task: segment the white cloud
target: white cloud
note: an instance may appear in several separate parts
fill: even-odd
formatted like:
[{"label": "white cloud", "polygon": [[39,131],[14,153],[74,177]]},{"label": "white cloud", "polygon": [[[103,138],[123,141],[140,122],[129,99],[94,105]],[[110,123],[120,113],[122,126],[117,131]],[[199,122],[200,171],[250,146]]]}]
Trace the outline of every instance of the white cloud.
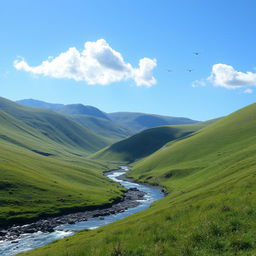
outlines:
[{"label": "white cloud", "polygon": [[155,68],[157,64],[155,59],[145,58],[139,60],[139,68],[135,69],[134,70],[134,78],[137,85],[143,85],[150,86],[156,83],[156,80],[152,74],[153,69]]},{"label": "white cloud", "polygon": [[[256,73],[252,72],[243,72],[237,71],[231,66],[226,64],[218,63],[220,64],[215,64],[212,66],[212,70],[210,76],[206,78],[194,81],[192,84],[192,88],[193,87],[205,86],[210,83],[216,86],[225,87],[223,88],[230,89],[245,88],[251,86],[256,86]],[[243,91],[245,92],[243,93],[251,93],[254,91],[251,89],[247,89]]]},{"label": "white cloud", "polygon": [[224,87],[228,89],[233,89],[250,86],[256,86],[256,73],[250,72],[244,72],[236,71],[232,66],[224,64],[215,64],[214,66],[213,64],[211,75],[209,76],[207,80],[213,83],[214,85]]},{"label": "white cloud", "polygon": [[157,82],[152,73],[157,64],[156,59],[145,58],[139,59],[139,68],[134,68],[130,63],[126,63],[120,53],[110,47],[108,43],[103,39],[100,39],[95,42],[85,42],[83,51],[79,51],[75,48],[70,48],[65,52],[54,58],[50,57],[39,65],[34,67],[30,66],[24,59],[19,58],[14,61],[14,67],[18,70],[22,70],[33,74],[49,76],[56,78],[66,78],[73,79],[76,81],[84,81],[91,85],[95,84],[106,85],[115,82],[124,81],[128,79],[133,79],[138,86],[146,86],[150,87]]},{"label": "white cloud", "polygon": [[253,90],[249,88],[250,89],[245,89],[244,92],[246,94],[252,94],[253,92]]}]

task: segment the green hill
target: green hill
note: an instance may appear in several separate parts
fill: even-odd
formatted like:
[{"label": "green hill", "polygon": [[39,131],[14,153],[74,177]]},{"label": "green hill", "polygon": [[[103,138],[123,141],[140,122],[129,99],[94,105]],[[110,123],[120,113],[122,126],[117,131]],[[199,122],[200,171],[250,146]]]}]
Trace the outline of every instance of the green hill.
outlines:
[{"label": "green hill", "polygon": [[20,121],[25,125],[31,127],[28,129],[33,129],[40,133],[41,136],[57,143],[85,151],[89,153],[96,151],[101,148],[105,146],[110,143],[106,139],[95,134],[91,131],[72,121],[59,114],[55,113],[51,111],[41,109],[26,107],[21,105],[10,101],[0,97],[0,109],[14,118]]},{"label": "green hill", "polygon": [[99,137],[72,121],[58,114],[42,110],[27,108],[0,97],[0,227],[14,223],[21,222],[26,222],[44,216],[53,215],[85,208],[89,206],[99,205],[112,202],[116,198],[121,197],[121,188],[117,185],[109,181],[102,175],[102,171],[107,169],[107,166],[87,159],[83,157],[103,146],[107,143]]},{"label": "green hill", "polygon": [[63,114],[72,115],[70,114],[87,115],[97,117],[105,119],[109,119],[107,115],[103,112],[97,108],[89,105],[86,106],[82,104],[70,104],[66,105],[62,104],[54,104],[32,99],[23,99],[25,100],[20,100],[16,102],[18,103],[27,106],[32,107],[48,109],[52,110],[59,113]]},{"label": "green hill", "polygon": [[36,100],[30,99],[23,100],[17,101],[18,103],[26,106],[38,108],[43,109],[47,109],[59,113],[76,122],[88,129],[99,135],[104,137],[105,141],[111,144],[119,140],[130,136],[136,132],[133,130],[123,126],[109,119],[109,117],[105,113],[98,109],[92,106],[87,106],[80,104],[71,104],[67,105],[59,104],[54,104]]},{"label": "green hill", "polygon": [[74,114],[72,115],[68,115],[67,117],[75,121],[80,124],[84,127],[93,131],[99,135],[104,137],[106,139],[111,143],[113,143],[121,139],[127,138],[128,137],[134,134],[134,131],[124,127],[115,123],[110,120],[105,119],[87,115],[82,115]]},{"label": "green hill", "polygon": [[198,122],[188,118],[178,117],[173,117],[142,113],[122,112],[110,113],[108,114],[92,106],[86,106],[82,104],[71,104],[67,105],[61,104],[54,104],[32,99],[23,99],[16,102],[25,106],[33,107],[37,108],[46,109],[59,113],[76,122],[88,129],[101,136],[103,136],[108,143],[111,144],[120,140],[128,137],[137,133],[138,132],[149,128],[166,125],[177,125],[194,124]]},{"label": "green hill", "polygon": [[149,129],[143,131],[128,138],[113,144],[103,149],[91,156],[94,159],[102,159],[108,161],[115,161],[126,162],[130,163],[147,156],[151,154],[162,147],[168,142],[182,138],[187,136],[207,125],[208,125],[208,122],[199,123],[190,125],[162,126]]},{"label": "green hill", "polygon": [[256,232],[256,156],[256,104],[253,104],[217,121],[188,137],[168,143],[165,147],[136,163],[129,175],[137,180],[163,185],[169,194],[163,199],[155,203],[147,210],[120,221],[93,231],[84,231],[72,237],[54,243],[47,246],[24,254],[28,255],[77,255],[150,255],[213,256],[219,255],[224,256],[251,256],[256,254],[256,244],[255,240]]},{"label": "green hill", "polygon": [[176,125],[193,124],[199,122],[188,118],[180,117],[174,117],[166,116],[151,114],[140,113],[126,112],[117,112],[115,113],[109,113],[108,115],[110,119],[123,126],[128,127],[138,132],[139,131],[154,127],[166,125]]}]

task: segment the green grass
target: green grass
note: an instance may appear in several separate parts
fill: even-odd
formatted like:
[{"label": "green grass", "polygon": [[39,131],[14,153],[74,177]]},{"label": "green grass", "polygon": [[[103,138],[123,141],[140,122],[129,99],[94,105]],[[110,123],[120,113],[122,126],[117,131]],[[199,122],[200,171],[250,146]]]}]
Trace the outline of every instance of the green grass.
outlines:
[{"label": "green grass", "polygon": [[[16,130],[18,129],[28,135],[29,133],[32,134],[37,133],[38,136],[33,135],[36,139],[37,137],[48,139],[48,141],[54,142],[59,145],[63,145],[75,149],[79,149],[85,152],[90,153],[94,152],[109,144],[103,137],[97,135],[88,129],[74,122],[59,114],[46,110],[34,108],[26,107],[0,97],[0,111],[4,112],[5,115],[9,115],[14,121],[12,121],[13,127],[16,126]],[[1,126],[7,126],[10,122],[3,117],[1,119]],[[18,128],[14,122],[19,122]],[[5,135],[3,131],[1,135]],[[33,129],[32,133],[29,131]],[[7,122],[5,125],[5,121]]]},{"label": "green grass", "polygon": [[23,254],[29,256],[48,256],[53,255],[57,256],[64,255],[72,256],[93,255],[164,255],[172,256],[176,255],[189,256],[251,256],[256,255],[256,195],[256,135],[255,131],[256,123],[256,104],[253,104],[218,121],[198,131],[191,136],[169,143],[164,147],[135,164],[129,176],[138,180],[163,185],[169,194],[163,199],[155,203],[147,210],[93,231],[86,231],[80,232],[76,235]]},{"label": "green grass", "polygon": [[107,139],[111,144],[121,139],[123,139],[134,134],[134,131],[115,123],[113,121],[97,117],[95,117],[87,115],[82,115],[75,114],[71,115],[66,116],[75,121],[85,127],[91,130]]},{"label": "green grass", "polygon": [[121,187],[105,178],[101,172],[110,168],[105,164],[100,164],[92,160],[86,159],[85,156],[99,148],[105,145],[105,141],[96,135],[86,130],[86,129],[58,114],[24,107],[10,101],[0,98],[0,109],[0,227],[20,222],[24,223],[43,216],[54,215],[86,208],[99,205],[110,203],[115,199],[121,197]]},{"label": "green grass", "polygon": [[93,159],[99,159],[107,161],[121,161],[129,163],[134,162],[139,159],[148,156],[162,147],[164,147],[166,143],[172,141],[189,136],[193,133],[208,125],[215,120],[188,125],[184,125],[162,126],[153,128],[145,130],[126,139],[122,140],[107,147],[101,150],[90,156]]},{"label": "green grass", "polygon": [[73,104],[69,105],[57,104],[53,104],[36,100],[30,99],[23,100],[17,102],[26,106],[34,107],[51,110],[64,115],[68,118],[78,123],[84,127],[105,138],[105,140],[111,144],[119,140],[130,136],[136,132],[116,123],[108,118],[107,114],[94,107],[90,106],[85,106],[81,104]]},{"label": "green grass", "polygon": [[129,127],[129,128],[138,132],[146,129],[158,126],[169,125],[178,125],[193,124],[199,122],[188,118],[180,117],[176,117],[164,116],[160,115],[143,113],[129,112],[116,112],[114,113],[110,113],[109,112],[108,117],[115,122],[125,127]]}]

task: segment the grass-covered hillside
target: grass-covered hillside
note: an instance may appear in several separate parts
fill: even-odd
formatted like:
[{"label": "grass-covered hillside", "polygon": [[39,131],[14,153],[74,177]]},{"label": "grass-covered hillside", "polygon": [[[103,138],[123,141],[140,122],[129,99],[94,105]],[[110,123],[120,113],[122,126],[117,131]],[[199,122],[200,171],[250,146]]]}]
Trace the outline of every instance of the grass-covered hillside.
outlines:
[{"label": "grass-covered hillside", "polygon": [[71,104],[67,105],[59,104],[54,104],[32,99],[26,99],[24,100],[16,101],[19,103],[26,106],[50,110],[64,115],[68,118],[78,123],[84,127],[103,137],[109,143],[107,144],[111,144],[119,140],[133,135],[136,131],[132,130],[113,121],[107,116],[108,115],[97,108],[91,106],[87,106],[80,104]]},{"label": "grass-covered hillside", "polygon": [[87,115],[72,114],[74,115],[67,115],[67,117],[75,121],[84,127],[91,130],[97,134],[104,137],[106,139],[105,140],[109,141],[109,145],[115,142],[128,137],[134,134],[136,132],[135,131],[117,124],[114,122],[110,120],[96,117]]},{"label": "grass-covered hillside", "polygon": [[108,144],[111,144],[120,140],[126,138],[139,132],[146,129],[159,126],[168,125],[177,125],[194,124],[198,122],[188,118],[164,116],[158,115],[141,113],[123,112],[110,113],[108,114],[95,107],[81,104],[71,104],[67,105],[61,104],[55,104],[32,99],[25,99],[17,101],[19,103],[26,106],[50,110],[64,115],[68,118],[78,123],[84,127],[90,130],[99,135],[104,137]]},{"label": "grass-covered hillside", "polygon": [[99,205],[111,202],[116,198],[121,196],[120,187],[109,181],[102,175],[102,171],[107,169],[107,166],[87,159],[83,157],[105,145],[106,142],[99,137],[72,121],[58,114],[24,107],[2,98],[0,100],[0,227],[13,223],[20,222],[26,222],[32,219],[42,216],[57,214],[77,209],[81,209],[90,206]]},{"label": "grass-covered hillside", "polygon": [[199,122],[188,118],[180,117],[174,117],[143,113],[123,112],[116,112],[114,113],[110,113],[109,112],[108,117],[115,122],[123,126],[128,127],[138,132],[149,128],[166,125],[176,125],[193,124]]},{"label": "grass-covered hillside", "polygon": [[92,255],[160,255],[172,256],[176,255],[189,256],[252,256],[256,254],[256,156],[256,104],[253,104],[230,115],[200,130],[193,135],[170,143],[158,151],[136,163],[129,175],[138,180],[163,185],[169,194],[146,211],[136,214],[125,219],[93,231],[83,231],[76,235],[24,254],[32,256],[67,255],[71,256]]},{"label": "grass-covered hillside", "polygon": [[115,161],[126,162],[130,163],[135,161],[140,158],[145,157],[151,154],[162,147],[168,142],[182,138],[190,135],[203,127],[208,125],[209,121],[200,123],[189,125],[163,126],[152,128],[145,130],[126,139],[122,140],[107,147],[92,155],[92,159],[102,159],[108,161]]},{"label": "grass-covered hillside", "polygon": [[103,112],[97,108],[92,106],[80,104],[70,104],[66,105],[62,104],[57,104],[31,99],[23,99],[25,100],[20,100],[16,102],[26,106],[40,108],[48,109],[62,114],[73,115],[71,114],[87,115],[105,119],[109,119],[107,115]]},{"label": "grass-covered hillside", "polygon": [[[86,152],[90,153],[96,151],[101,148],[107,145],[108,141],[102,137],[97,135],[88,129],[87,129],[67,118],[62,115],[46,110],[34,108],[26,107],[3,98],[0,98],[0,110],[21,122],[21,126],[24,125],[29,128],[24,128],[23,131],[27,134],[26,130],[34,129],[34,132],[40,133],[40,136],[44,138],[65,146],[72,147],[76,149],[80,149]],[[8,122],[5,124],[3,119],[3,125],[7,126]],[[22,130],[22,127],[19,129]],[[12,136],[16,136],[15,134]]]}]

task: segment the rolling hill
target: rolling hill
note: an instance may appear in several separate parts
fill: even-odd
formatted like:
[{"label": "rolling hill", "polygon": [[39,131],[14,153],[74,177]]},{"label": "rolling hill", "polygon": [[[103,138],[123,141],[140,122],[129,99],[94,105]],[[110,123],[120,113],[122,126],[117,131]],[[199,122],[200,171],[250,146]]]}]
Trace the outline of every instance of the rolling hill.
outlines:
[{"label": "rolling hill", "polygon": [[148,129],[143,131],[128,138],[115,143],[97,152],[90,157],[96,159],[102,159],[108,161],[113,161],[126,162],[131,163],[141,158],[148,156],[162,147],[167,143],[171,141],[183,138],[190,135],[200,129],[210,124],[212,122],[203,122],[190,125],[162,126]]},{"label": "rolling hill", "polygon": [[0,227],[19,222],[26,222],[43,216],[54,215],[62,213],[113,202],[114,198],[120,198],[122,189],[117,185],[110,182],[102,175],[102,171],[108,168],[106,165],[97,163],[84,157],[90,153],[93,152],[106,145],[106,141],[74,122],[58,114],[45,110],[41,110],[25,107],[0,97]]},{"label": "rolling hill", "polygon": [[109,120],[108,116],[97,108],[92,106],[86,106],[82,104],[71,104],[67,105],[61,104],[54,104],[41,101],[32,99],[23,99],[25,100],[21,100],[17,101],[17,103],[28,106],[32,107],[49,109],[56,112],[69,115],[72,114],[84,115],[88,115],[105,119]]},{"label": "rolling hill", "polygon": [[109,113],[108,115],[110,119],[119,124],[134,130],[139,131],[154,127],[166,125],[174,125],[193,124],[199,122],[188,118],[180,117],[174,117],[166,116],[151,114],[140,113],[126,112],[117,112],[115,113]]},{"label": "rolling hill", "polygon": [[36,100],[29,99],[21,100],[16,102],[26,106],[38,108],[47,109],[59,113],[76,122],[88,129],[101,136],[105,137],[105,140],[108,141],[108,144],[111,144],[119,140],[130,136],[136,132],[133,130],[118,124],[114,122],[109,118],[107,114],[96,108],[91,106],[87,106],[80,104],[71,104],[67,105],[59,104],[54,104]]},{"label": "rolling hill", "polygon": [[255,241],[256,231],[256,181],[256,135],[255,131],[256,123],[256,104],[253,104],[219,120],[199,130],[191,136],[170,142],[163,148],[135,163],[128,175],[136,180],[163,186],[168,194],[165,198],[153,204],[148,210],[112,224],[93,231],[84,231],[74,236],[24,254],[29,256],[50,255],[58,256],[67,254],[71,256],[80,255],[143,255],[214,256],[218,255],[227,256],[247,256],[256,254],[256,245]]},{"label": "rolling hill", "polygon": [[77,122],[86,128],[91,130],[97,134],[105,137],[105,139],[109,141],[109,145],[120,140],[128,137],[135,134],[140,131],[150,128],[165,125],[170,125],[193,124],[199,122],[187,118],[177,117],[173,117],[150,114],[138,113],[126,112],[106,113],[102,111],[97,108],[91,106],[87,106],[80,104],[71,104],[67,105],[59,104],[54,104],[32,99],[25,99],[16,102],[18,103],[27,106],[46,109],[65,115],[68,118],[73,120]]},{"label": "rolling hill", "polygon": [[77,149],[81,149],[89,153],[101,148],[107,145],[108,143],[104,138],[99,136],[95,134],[91,131],[72,121],[59,114],[46,110],[26,107],[16,103],[10,101],[0,97],[0,108],[1,110],[27,125],[39,131],[44,136],[59,144],[62,144],[70,147],[71,146]]},{"label": "rolling hill", "polygon": [[121,139],[127,138],[135,133],[136,132],[132,130],[124,127],[115,123],[110,120],[105,119],[87,115],[72,114],[74,115],[67,115],[67,117],[74,121],[75,121],[84,127],[93,131],[99,135],[104,137],[105,139],[109,141],[109,145]]}]

